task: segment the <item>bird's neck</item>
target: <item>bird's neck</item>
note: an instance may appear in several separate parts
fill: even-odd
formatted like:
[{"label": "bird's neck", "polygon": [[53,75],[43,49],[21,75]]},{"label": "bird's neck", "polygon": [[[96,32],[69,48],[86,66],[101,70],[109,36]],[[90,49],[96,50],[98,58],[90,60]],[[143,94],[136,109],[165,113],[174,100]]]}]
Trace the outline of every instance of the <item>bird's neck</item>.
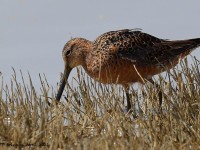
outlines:
[{"label": "bird's neck", "polygon": [[89,54],[89,52],[90,54],[93,48],[93,43],[92,42],[88,40],[83,38],[79,38],[80,43],[79,44],[81,50],[83,55],[84,55],[84,56]]},{"label": "bird's neck", "polygon": [[78,57],[79,65],[83,66],[85,69],[86,65],[86,60],[89,56],[90,58],[91,53],[93,49],[93,43],[90,41],[86,39],[82,38],[77,38],[77,41],[75,42],[79,43],[76,45],[78,45],[78,49],[81,50],[78,52],[81,52],[77,55],[81,56],[79,58]]}]

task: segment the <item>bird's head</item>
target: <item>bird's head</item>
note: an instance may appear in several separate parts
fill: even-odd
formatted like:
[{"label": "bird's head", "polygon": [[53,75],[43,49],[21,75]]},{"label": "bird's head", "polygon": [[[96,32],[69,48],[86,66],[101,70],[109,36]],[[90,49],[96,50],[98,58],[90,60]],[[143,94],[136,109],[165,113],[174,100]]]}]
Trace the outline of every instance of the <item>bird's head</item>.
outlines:
[{"label": "bird's head", "polygon": [[63,49],[62,54],[65,66],[64,71],[63,78],[62,78],[58,92],[56,96],[56,100],[60,100],[62,94],[66,83],[70,73],[73,68],[79,66],[79,65],[83,65],[85,62],[85,54],[88,50],[90,46],[91,42],[88,41],[88,40],[81,38],[76,38],[72,39],[66,43]]},{"label": "bird's head", "polygon": [[65,65],[65,67],[71,68],[72,69],[77,66],[82,65],[84,57],[83,50],[85,49],[84,45],[85,43],[85,39],[79,38],[75,38],[71,40],[66,43],[63,49],[62,54]]}]

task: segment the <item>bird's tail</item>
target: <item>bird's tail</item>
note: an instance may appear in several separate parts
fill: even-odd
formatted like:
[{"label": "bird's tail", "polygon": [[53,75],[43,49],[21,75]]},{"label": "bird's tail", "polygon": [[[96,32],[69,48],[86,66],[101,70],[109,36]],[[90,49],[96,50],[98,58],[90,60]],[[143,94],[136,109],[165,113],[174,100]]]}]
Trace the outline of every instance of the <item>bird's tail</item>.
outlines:
[{"label": "bird's tail", "polygon": [[182,57],[183,57],[189,54],[194,50],[200,46],[200,38],[197,38],[193,39],[182,40],[172,41],[167,41],[167,45],[170,47],[170,51],[175,55],[181,55],[182,53]]},{"label": "bird's tail", "polygon": [[190,43],[190,47],[191,51],[195,49],[200,46],[200,38],[197,38],[193,39],[185,40],[188,41]]}]

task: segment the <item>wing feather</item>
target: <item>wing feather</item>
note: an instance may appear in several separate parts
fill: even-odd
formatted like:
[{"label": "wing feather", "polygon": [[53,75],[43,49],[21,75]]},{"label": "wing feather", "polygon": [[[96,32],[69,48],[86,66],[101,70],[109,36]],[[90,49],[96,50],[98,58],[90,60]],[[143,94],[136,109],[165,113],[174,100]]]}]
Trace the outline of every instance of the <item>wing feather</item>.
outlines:
[{"label": "wing feather", "polygon": [[172,41],[161,39],[158,38],[143,32],[135,30],[123,29],[125,30],[112,31],[105,33],[97,38],[94,42],[94,50],[96,54],[99,51],[102,56],[103,53],[104,60],[105,61],[100,63],[102,64],[108,62],[110,62],[105,60],[114,59],[118,59],[118,58],[127,60],[137,65],[143,66],[152,65],[157,65],[162,66],[162,65],[170,63],[170,61],[177,60],[180,54],[184,53],[185,51],[186,55],[193,49],[200,45],[200,41],[199,39],[195,39],[178,41]]}]

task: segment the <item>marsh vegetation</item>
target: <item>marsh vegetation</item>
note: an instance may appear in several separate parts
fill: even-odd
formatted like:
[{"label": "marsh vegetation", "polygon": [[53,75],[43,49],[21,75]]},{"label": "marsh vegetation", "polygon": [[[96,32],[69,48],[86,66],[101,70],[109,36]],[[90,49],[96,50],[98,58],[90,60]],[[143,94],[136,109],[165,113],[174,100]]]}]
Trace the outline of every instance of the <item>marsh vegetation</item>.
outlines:
[{"label": "marsh vegetation", "polygon": [[[156,77],[155,82],[160,85],[160,88],[163,93],[163,99],[162,110],[159,109],[158,94],[158,88],[148,82],[143,86],[133,87],[131,90],[131,97],[133,109],[131,113],[124,113],[123,110],[126,105],[124,102],[125,98],[125,94],[122,87],[114,85],[102,85],[89,78],[81,69],[77,69],[77,75],[72,82],[66,86],[64,94],[60,103],[55,103],[55,93],[57,89],[53,89],[44,75],[40,75],[41,84],[41,88],[38,92],[34,87],[30,75],[29,81],[25,81],[22,73],[17,75],[14,71],[10,84],[5,84],[1,75],[0,98],[0,145],[1,149],[14,149],[18,148],[29,149],[121,149],[119,150],[128,149],[200,149],[200,113],[200,74],[199,70],[200,62],[194,59],[190,68],[186,60],[181,62],[180,66],[168,71],[165,75]],[[47,103],[51,103],[50,107]],[[21,81],[18,81],[19,77]]]}]

